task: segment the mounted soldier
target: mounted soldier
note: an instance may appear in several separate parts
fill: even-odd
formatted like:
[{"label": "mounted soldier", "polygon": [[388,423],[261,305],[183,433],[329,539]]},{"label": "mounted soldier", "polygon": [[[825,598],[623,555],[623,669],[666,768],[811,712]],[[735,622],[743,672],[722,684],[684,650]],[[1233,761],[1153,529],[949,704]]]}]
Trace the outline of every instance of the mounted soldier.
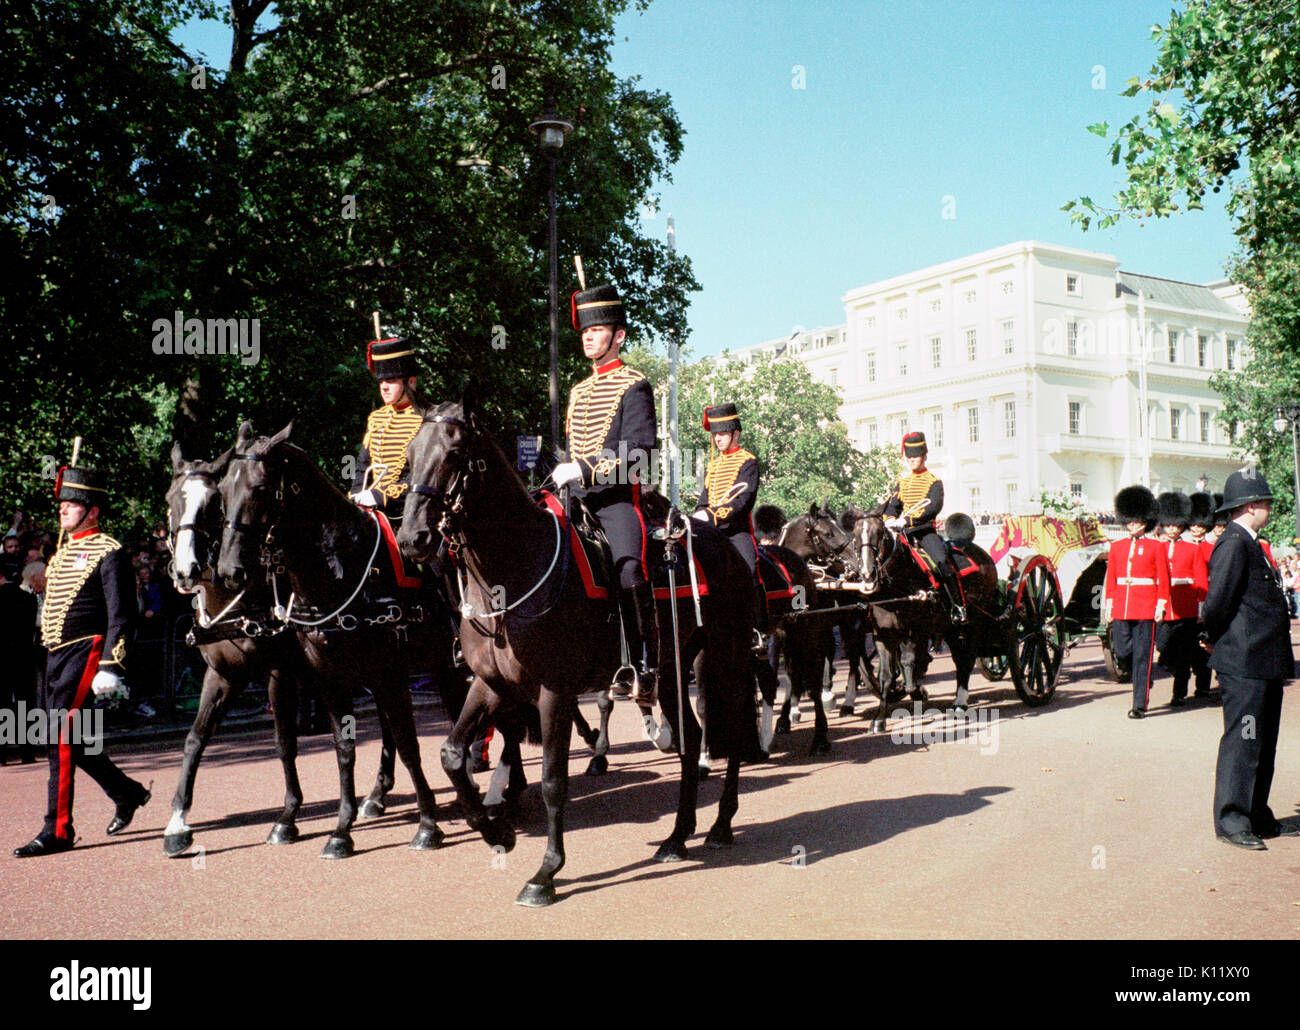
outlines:
[{"label": "mounted soldier", "polygon": [[658,436],[652,387],[643,374],[623,364],[618,354],[627,336],[624,306],[614,286],[602,285],[574,292],[571,303],[572,323],[581,336],[584,355],[592,364],[592,374],[572,388],[566,418],[570,460],[557,465],[551,474],[557,490],[568,486],[599,522],[610,547],[629,652],[637,666],[636,701],[648,704],[655,697],[659,642],[655,604],[645,565],[647,538],[641,503],[641,474],[649,468],[649,457]]},{"label": "mounted soldier", "polygon": [[92,468],[66,467],[60,470],[55,487],[61,529],[69,536],[49,563],[41,629],[43,645],[48,649],[47,675],[41,702],[48,715],[50,727],[48,801],[44,825],[38,837],[13,852],[18,857],[35,857],[71,850],[76,838],[72,817],[76,768],[84,769],[115,802],[116,812],[105,832],[114,836],[129,825],[137,809],[150,800],[150,789],[127,776],[104,752],[102,740],[93,739],[83,709],[92,694],[99,699],[126,695],[123,679],[136,608],[135,585],[130,558],[119,542],[102,532],[97,521],[108,506],[107,478]]},{"label": "mounted soldier", "polygon": [[422,424],[422,417],[416,402],[416,384],[418,369],[413,341],[399,337],[372,340],[367,346],[367,365],[377,380],[383,405],[368,414],[366,431],[359,452],[350,497],[359,505],[383,511],[395,528],[399,526],[406,492],[409,488],[406,448]]},{"label": "mounted soldier", "polygon": [[904,435],[901,452],[910,471],[894,487],[883,511],[886,526],[903,534],[912,546],[919,547],[929,556],[946,594],[954,623],[965,623],[967,619],[963,596],[945,544],[935,531],[934,522],[943,507],[943,483],[926,468],[928,449],[924,433],[915,431]]}]

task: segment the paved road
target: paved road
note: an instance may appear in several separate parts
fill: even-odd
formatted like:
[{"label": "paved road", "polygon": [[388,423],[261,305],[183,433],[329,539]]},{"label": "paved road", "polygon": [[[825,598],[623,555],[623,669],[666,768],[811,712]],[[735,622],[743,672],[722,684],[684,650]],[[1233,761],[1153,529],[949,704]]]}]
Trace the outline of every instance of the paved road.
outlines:
[{"label": "paved road", "polygon": [[[1045,709],[1027,710],[1008,684],[977,685],[975,712],[987,721],[944,739],[942,720],[908,715],[891,722],[892,733],[873,736],[863,718],[831,718],[832,757],[809,760],[810,715],[777,744],[772,762],[743,772],[735,849],[714,853],[701,847],[721,786],[716,775],[705,783],[699,835],[687,862],[666,866],[651,862],[654,845],[669,833],[676,796],[676,761],[642,743],[633,706],[617,705],[609,775],[584,777],[587,750],[574,749],[566,867],[559,878],[560,902],[545,911],[521,910],[512,899],[542,859],[545,817],[535,788],[525,795],[518,847],[497,857],[461,821],[436,754],[445,727],[431,708],[421,711],[423,750],[448,840],[440,852],[412,853],[404,846],[414,832],[414,796],[402,771],[388,816],[355,829],[356,857],[335,863],[317,857],[333,819],[337,781],[327,737],[308,738],[300,764],[306,796],[300,843],[276,848],[262,844],[283,792],[271,739],[264,731],[222,737],[200,771],[192,819],[201,851],[179,861],[163,858],[160,841],[178,765],[178,742],[143,744],[116,753],[131,776],[153,782],[155,798],[121,838],[104,836],[112,806],[88,777],[78,777],[79,848],[65,855],[19,862],[7,854],[36,830],[44,795],[44,766],[9,766],[0,771],[1,935],[7,938],[662,937],[1295,938],[1300,932],[1300,839],[1273,841],[1268,853],[1243,853],[1215,841],[1210,818],[1214,757],[1222,720],[1220,708],[1157,709],[1143,722],[1127,720],[1128,688],[1105,680],[1095,640],[1071,651],[1057,699]],[[1278,817],[1294,819],[1300,809],[1300,695],[1287,690],[1273,800]],[[357,785],[367,790],[379,753],[372,719],[361,725]],[[940,657],[929,680],[937,707],[946,708],[953,691],[950,661]],[[540,776],[540,748],[525,748],[529,780]],[[1152,703],[1168,702],[1169,680],[1158,681]]]}]

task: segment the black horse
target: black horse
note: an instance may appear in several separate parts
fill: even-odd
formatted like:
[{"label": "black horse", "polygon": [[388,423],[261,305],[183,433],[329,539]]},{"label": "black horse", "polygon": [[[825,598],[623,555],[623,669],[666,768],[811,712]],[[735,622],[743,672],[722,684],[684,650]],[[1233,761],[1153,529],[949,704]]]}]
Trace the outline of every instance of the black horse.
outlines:
[{"label": "black horse", "polygon": [[[617,605],[607,598],[593,597],[578,572],[561,517],[537,505],[500,449],[483,430],[472,388],[458,401],[425,412],[424,424],[408,448],[413,486],[407,498],[399,541],[410,557],[428,558],[448,539],[463,573],[462,648],[474,677],[463,711],[442,749],[442,758],[470,824],[492,847],[513,848],[516,835],[504,817],[488,814],[466,769],[466,745],[481,722],[534,704],[539,711],[543,752],[542,795],[547,811],[548,845],[540,868],[519,892],[518,904],[544,906],[556,899],[554,878],[564,864],[563,815],[568,793],[568,755],[577,696],[585,692],[606,691],[619,664]],[[681,665],[695,667],[712,754],[729,759],[717,818],[705,843],[714,847],[732,844],[731,820],[737,809],[739,763],[757,750],[750,654],[755,619],[753,582],[740,555],[716,529],[693,525],[692,549],[709,590],[701,600],[704,626],[697,628],[691,598],[677,599]],[[656,605],[660,627],[659,684],[661,706],[682,749],[679,803],[674,830],[654,856],[662,862],[682,859],[695,826],[701,728],[679,688],[669,600]],[[683,563],[678,578],[679,594],[688,577]],[[664,544],[651,547],[651,564]]]},{"label": "black horse", "polygon": [[[996,572],[992,560],[974,541],[961,544],[959,550],[968,562],[960,578],[966,601],[968,622],[959,624],[952,621],[935,573],[928,569],[925,553],[885,526],[881,511],[876,509],[859,519],[854,537],[854,556],[861,569],[864,586],[871,591],[871,613],[878,647],[887,650],[902,669],[906,691],[916,702],[927,699],[921,683],[931,638],[940,637],[949,645],[956,669],[957,692],[953,711],[966,711],[970,675],[976,656],[1006,653],[1007,629],[998,604]],[[886,702],[882,696],[872,728],[878,732],[885,730]]]},{"label": "black horse", "polygon": [[235,590],[263,581],[270,583],[277,617],[292,624],[304,665],[318,685],[330,716],[340,773],[340,820],[325,845],[323,857],[346,857],[354,852],[350,830],[357,813],[354,780],[355,742],[351,691],[360,685],[374,695],[382,730],[389,734],[414,783],[421,823],[409,847],[416,850],[436,849],[444,837],[435,820],[435,799],[422,768],[408,685],[414,655],[436,672],[452,658],[452,631],[445,609],[430,588],[418,594],[398,581],[406,576],[394,563],[400,561],[388,546],[378,517],[353,505],[289,439],[292,423],[271,438],[257,436],[247,421],[240,426],[234,453],[220,485],[226,517],[216,575]]},{"label": "black horse", "polygon": [[[233,700],[252,682],[265,683],[274,720],[277,751],[285,777],[285,803],[267,838],[269,844],[286,844],[299,838],[296,818],[304,799],[296,770],[298,681],[304,674],[297,637],[271,615],[272,595],[265,581],[254,578],[242,591],[229,590],[213,574],[222,526],[222,506],[218,486],[232,450],[213,461],[186,460],[178,443],[172,450],[173,479],[167,495],[172,580],[179,592],[196,596],[196,615],[191,637],[206,665],[195,721],[185,740],[181,768],[162,847],[170,858],[184,854],[193,843],[193,831],[187,821],[192,804],[196,776],[206,748]],[[362,819],[383,813],[385,793],[392,787],[395,753],[390,735],[385,730],[378,779],[362,807]]]}]

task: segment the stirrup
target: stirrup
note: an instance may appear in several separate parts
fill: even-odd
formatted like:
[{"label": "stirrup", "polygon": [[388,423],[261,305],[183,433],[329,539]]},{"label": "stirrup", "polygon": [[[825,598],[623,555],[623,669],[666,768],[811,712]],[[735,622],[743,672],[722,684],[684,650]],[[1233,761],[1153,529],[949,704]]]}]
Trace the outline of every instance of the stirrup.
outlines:
[{"label": "stirrup", "polygon": [[953,606],[953,621],[960,624],[968,622],[968,618],[965,605],[957,604]]},{"label": "stirrup", "polygon": [[637,673],[635,677],[636,686],[633,700],[640,705],[653,705],[657,698],[657,671],[651,670],[646,672]]},{"label": "stirrup", "polygon": [[636,671],[631,665],[622,665],[616,672],[608,690],[608,696],[611,701],[621,700],[632,696],[633,690],[632,684],[636,681]]}]

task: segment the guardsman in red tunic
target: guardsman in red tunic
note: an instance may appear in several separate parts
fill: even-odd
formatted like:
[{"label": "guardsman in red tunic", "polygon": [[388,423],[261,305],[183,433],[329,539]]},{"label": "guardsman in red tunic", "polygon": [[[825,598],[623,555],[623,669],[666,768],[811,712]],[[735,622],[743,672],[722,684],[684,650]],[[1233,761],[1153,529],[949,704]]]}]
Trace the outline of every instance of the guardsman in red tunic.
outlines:
[{"label": "guardsman in red tunic", "polygon": [[[640,477],[649,472],[649,458],[658,437],[652,388],[643,374],[623,364],[618,353],[627,336],[624,306],[614,286],[602,285],[573,293],[571,304],[574,329],[580,331],[584,355],[592,363],[593,373],[571,390],[566,422],[570,460],[556,466],[551,475],[558,490],[568,485],[599,521],[609,543],[619,588],[620,607],[631,659],[638,664],[636,701],[652,702],[656,692],[659,637],[655,604],[646,569],[646,529],[640,501]],[[617,684],[610,693],[623,696]]]},{"label": "guardsman in red tunic", "polygon": [[422,425],[422,416],[414,404],[418,367],[412,340],[395,337],[369,342],[367,349],[367,364],[378,381],[383,406],[371,412],[359,454],[351,492],[352,499],[363,506],[383,510],[395,529],[400,526],[405,497],[410,485],[406,454],[407,447]]},{"label": "guardsman in red tunic", "polygon": [[136,611],[135,581],[129,556],[117,541],[100,531],[98,520],[108,501],[105,477],[94,469],[73,467],[60,470],[55,489],[61,529],[70,535],[47,566],[47,591],[42,614],[42,641],[48,650],[47,673],[42,699],[50,731],[48,801],[44,825],[39,836],[13,852],[18,857],[37,857],[70,850],[77,839],[72,820],[75,770],[80,768],[90,775],[117,805],[106,832],[113,836],[128,826],[137,810],[151,798],[148,788],[127,776],[104,753],[103,740],[92,733],[83,709],[92,697],[125,696],[123,681],[128,645]]},{"label": "guardsman in red tunic", "polygon": [[[1208,565],[1215,544],[1209,533],[1213,530],[1216,504],[1208,491],[1191,494],[1191,506],[1189,536],[1198,549],[1200,558],[1206,569],[1208,588]],[[1199,644],[1193,651],[1192,666],[1194,685],[1194,697],[1200,698],[1209,697],[1211,673],[1208,662],[1209,656]],[[1202,618],[1206,591],[1202,589],[1198,596],[1198,619]]]},{"label": "guardsman in red tunic", "polygon": [[1173,675],[1171,707],[1180,707],[1186,702],[1189,682],[1198,652],[1205,654],[1198,641],[1200,609],[1207,589],[1207,564],[1197,543],[1182,537],[1189,527],[1192,507],[1190,498],[1180,493],[1162,493],[1158,500],[1170,579],[1170,602],[1157,632],[1157,647],[1160,654],[1160,664]]},{"label": "guardsman in red tunic", "polygon": [[1130,534],[1127,538],[1111,542],[1108,559],[1103,620],[1110,625],[1111,644],[1115,657],[1132,660],[1133,705],[1128,714],[1131,719],[1142,719],[1148,706],[1155,641],[1155,624],[1162,619],[1170,597],[1169,574],[1165,548],[1159,540],[1147,535],[1155,526],[1158,516],[1156,500],[1149,490],[1141,486],[1130,486],[1120,490],[1115,499],[1115,512]]},{"label": "guardsman in red tunic", "polygon": [[919,546],[932,560],[948,598],[953,622],[964,623],[967,619],[957,573],[951,565],[946,546],[934,529],[934,522],[942,509],[944,499],[943,484],[926,466],[928,447],[923,432],[915,431],[904,435],[901,451],[910,471],[896,484],[883,512],[887,527],[903,533],[914,546]]}]

